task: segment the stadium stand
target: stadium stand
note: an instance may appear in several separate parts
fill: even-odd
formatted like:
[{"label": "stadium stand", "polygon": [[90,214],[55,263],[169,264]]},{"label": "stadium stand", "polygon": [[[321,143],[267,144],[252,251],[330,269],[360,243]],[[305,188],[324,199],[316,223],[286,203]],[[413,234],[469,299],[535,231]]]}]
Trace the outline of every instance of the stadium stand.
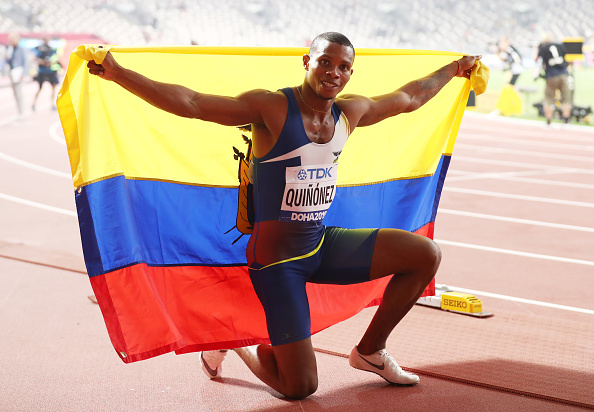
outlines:
[{"label": "stadium stand", "polygon": [[487,49],[487,44],[506,34],[518,47],[532,50],[543,32],[548,31],[560,38],[575,36],[589,37],[593,35],[594,9],[590,0],[506,0],[495,2],[486,2],[451,0],[413,0],[406,2],[379,0],[278,1],[274,0],[187,0],[0,0],[0,34],[14,31],[22,33],[91,33],[112,44],[141,45],[185,45],[193,41],[201,45],[224,46],[303,46],[308,44],[310,37],[320,32],[332,30],[341,31],[348,35],[357,47],[375,47],[435,49],[481,53]]}]

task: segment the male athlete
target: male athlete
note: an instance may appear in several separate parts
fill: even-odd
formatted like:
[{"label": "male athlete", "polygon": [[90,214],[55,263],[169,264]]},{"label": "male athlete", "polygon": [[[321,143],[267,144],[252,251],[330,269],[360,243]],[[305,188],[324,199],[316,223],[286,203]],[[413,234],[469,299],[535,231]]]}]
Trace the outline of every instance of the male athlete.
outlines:
[{"label": "male athlete", "polygon": [[[253,141],[252,180],[254,188],[255,225],[246,250],[250,278],[264,308],[271,345],[234,349],[246,364],[262,381],[289,398],[302,399],[316,391],[318,384],[316,361],[310,335],[310,318],[305,282],[347,284],[363,282],[395,274],[387,285],[382,301],[365,334],[349,356],[351,367],[377,373],[392,384],[414,385],[420,380],[417,376],[403,371],[385,350],[387,337],[415,303],[435,274],[442,255],[436,244],[426,237],[395,229],[364,229],[350,230],[324,226],[321,221],[334,196],[337,160],[348,137],[356,127],[372,125],[389,117],[416,110],[434,96],[455,76],[468,78],[478,56],[465,56],[418,80],[409,83],[390,93],[370,98],[357,95],[339,95],[353,74],[354,49],[349,40],[341,33],[325,33],[315,38],[308,54],[303,56],[305,79],[301,85],[276,91],[252,90],[233,97],[202,94],[179,85],[156,82],[119,65],[109,52],[100,66],[92,61],[88,63],[90,73],[115,82],[154,106],[177,115],[232,126],[251,124]],[[209,351],[202,354],[205,371],[213,377],[219,377],[225,351]],[[315,202],[307,188],[320,187]]]}]

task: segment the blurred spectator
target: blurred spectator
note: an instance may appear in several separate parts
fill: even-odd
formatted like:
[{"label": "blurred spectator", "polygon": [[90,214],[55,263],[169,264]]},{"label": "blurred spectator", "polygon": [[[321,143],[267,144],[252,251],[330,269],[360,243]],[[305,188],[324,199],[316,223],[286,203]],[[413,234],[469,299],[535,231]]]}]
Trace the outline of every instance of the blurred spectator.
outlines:
[{"label": "blurred spectator", "polygon": [[9,72],[9,76],[17,107],[18,115],[18,119],[22,119],[24,116],[24,103],[22,89],[23,80],[27,71],[28,62],[27,59],[27,53],[23,47],[19,46],[20,36],[15,33],[11,33],[9,37],[9,44],[6,50],[6,55],[1,67],[8,66]]},{"label": "blurred spectator", "polygon": [[544,68],[546,81],[545,92],[545,96],[543,104],[543,109],[547,123],[550,124],[552,119],[556,103],[556,92],[560,91],[560,97],[562,116],[564,122],[568,124],[571,113],[571,92],[568,80],[569,74],[567,69],[568,65],[565,59],[566,51],[565,45],[557,40],[550,34],[546,34],[543,38],[538,50],[536,61],[540,60]]},{"label": "blurred spectator", "polygon": [[56,50],[49,45],[49,39],[47,37],[43,39],[43,44],[39,46],[35,49],[36,59],[38,67],[38,72],[35,78],[39,85],[39,88],[34,98],[32,108],[34,112],[36,108],[37,99],[42,89],[43,83],[48,82],[52,88],[51,101],[52,109],[56,109],[55,103],[56,91],[56,87],[59,82],[57,74],[62,65],[58,62],[59,57]]},{"label": "blurred spectator", "polygon": [[502,36],[499,41],[497,47],[497,54],[500,59],[504,61],[505,65],[505,70],[510,71],[511,75],[510,79],[508,83],[513,86],[516,82],[519,76],[523,71],[522,58],[520,54],[516,48],[511,45],[507,36]]}]

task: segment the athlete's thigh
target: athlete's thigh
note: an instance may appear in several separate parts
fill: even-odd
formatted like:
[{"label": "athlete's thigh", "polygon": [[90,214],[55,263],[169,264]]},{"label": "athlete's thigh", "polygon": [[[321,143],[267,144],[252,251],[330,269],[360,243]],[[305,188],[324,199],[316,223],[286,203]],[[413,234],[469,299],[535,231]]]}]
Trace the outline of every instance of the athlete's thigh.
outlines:
[{"label": "athlete's thigh", "polygon": [[325,231],[321,262],[319,267],[312,277],[307,281],[312,283],[335,284],[352,284],[365,282],[370,280],[370,271],[373,253],[378,229],[347,229],[336,227],[327,227]]},{"label": "athlete's thigh", "polygon": [[305,286],[308,276],[308,267],[316,262],[316,256],[274,265],[257,270],[250,268],[249,272],[252,283],[265,312],[269,337],[273,346],[281,345],[296,342],[310,337],[310,330],[311,326],[308,300]]},{"label": "athlete's thigh", "polygon": [[438,264],[441,257],[440,249],[432,240],[426,237],[409,232],[397,229],[380,229],[377,235],[371,266],[371,279],[377,279],[391,274],[408,273],[425,266],[434,266],[437,261]]},{"label": "athlete's thigh", "polygon": [[313,392],[317,387],[317,367],[311,339],[311,326],[308,301],[305,287],[306,277],[303,272],[318,260],[314,255],[314,259],[303,259],[272,266],[262,270],[256,270],[250,269],[250,276],[257,295],[265,311],[268,331],[283,393],[299,398]]}]

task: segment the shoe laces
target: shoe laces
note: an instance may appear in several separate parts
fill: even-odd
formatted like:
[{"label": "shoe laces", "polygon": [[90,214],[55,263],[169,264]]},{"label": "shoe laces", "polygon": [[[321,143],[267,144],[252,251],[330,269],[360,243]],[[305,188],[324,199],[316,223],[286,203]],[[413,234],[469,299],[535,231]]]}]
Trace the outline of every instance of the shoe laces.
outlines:
[{"label": "shoe laces", "polygon": [[384,363],[389,365],[390,368],[395,370],[399,373],[403,372],[402,371],[401,367],[399,365],[395,360],[385,349],[382,349],[378,351],[378,353]]}]

